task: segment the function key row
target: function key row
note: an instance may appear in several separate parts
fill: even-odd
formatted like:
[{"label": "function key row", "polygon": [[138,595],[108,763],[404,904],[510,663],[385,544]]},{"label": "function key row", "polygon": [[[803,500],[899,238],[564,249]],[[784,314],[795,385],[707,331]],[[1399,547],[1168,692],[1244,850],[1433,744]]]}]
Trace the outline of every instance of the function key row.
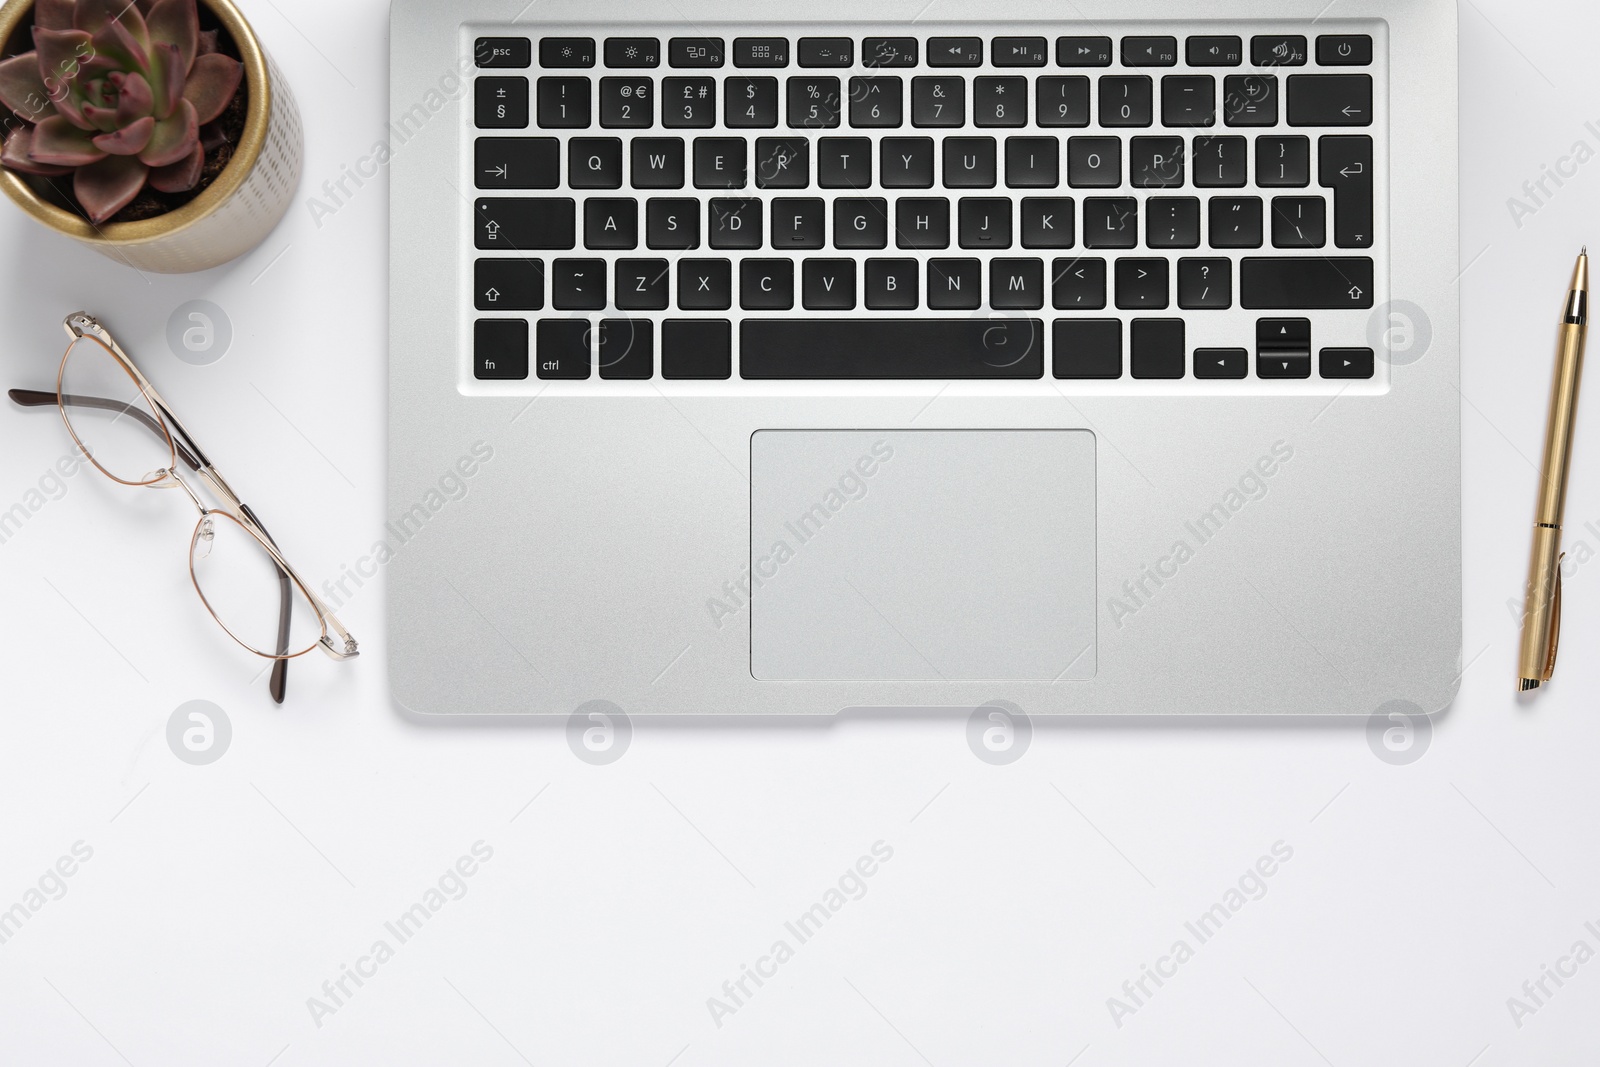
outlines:
[{"label": "function key row", "polygon": [[[1063,36],[1054,41],[1055,62],[1061,67],[1107,67],[1119,56],[1123,67],[1176,67],[1180,53],[1178,38],[1171,36],[1128,36],[1115,43],[1110,36]],[[982,65],[986,51],[995,67],[1044,67],[1050,62],[1051,42],[1043,36],[1005,36],[988,39],[977,37],[934,37],[927,40],[925,63],[931,67],[973,67]],[[1304,66],[1309,59],[1308,39],[1298,35],[1257,35],[1249,39],[1249,61],[1257,67]],[[725,39],[718,37],[681,37],[668,40],[667,63],[676,68],[716,68],[724,66],[728,57]],[[860,59],[868,67],[915,67],[923,60],[918,37],[867,37],[860,42]],[[1190,66],[1241,66],[1245,60],[1245,41],[1238,36],[1196,36],[1185,39],[1183,55]],[[782,68],[791,65],[790,39],[782,37],[740,37],[733,40],[732,65],[741,68]],[[585,37],[552,37],[539,40],[539,67],[583,69],[597,66],[596,39]],[[528,69],[533,61],[533,41],[519,37],[478,37],[474,53],[479,68]],[[844,37],[811,37],[798,40],[798,66],[820,68],[854,66],[857,60],[856,40]],[[1373,43],[1369,35],[1335,34],[1316,38],[1316,61],[1323,66],[1364,66],[1372,63]],[[616,68],[654,68],[661,64],[661,44],[658,38],[607,38],[603,49],[604,66]]]}]

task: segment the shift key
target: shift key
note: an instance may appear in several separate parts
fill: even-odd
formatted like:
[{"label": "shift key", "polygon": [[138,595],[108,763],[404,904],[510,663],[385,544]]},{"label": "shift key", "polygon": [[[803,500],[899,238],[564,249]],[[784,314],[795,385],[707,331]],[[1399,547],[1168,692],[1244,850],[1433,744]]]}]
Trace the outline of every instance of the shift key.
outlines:
[{"label": "shift key", "polygon": [[570,198],[479,198],[475,204],[475,233],[477,249],[516,251],[573,249],[576,243],[575,201]]},{"label": "shift key", "polygon": [[1374,306],[1374,260],[1363,257],[1246,257],[1240,263],[1240,307],[1254,310],[1289,310],[1368,309]]}]

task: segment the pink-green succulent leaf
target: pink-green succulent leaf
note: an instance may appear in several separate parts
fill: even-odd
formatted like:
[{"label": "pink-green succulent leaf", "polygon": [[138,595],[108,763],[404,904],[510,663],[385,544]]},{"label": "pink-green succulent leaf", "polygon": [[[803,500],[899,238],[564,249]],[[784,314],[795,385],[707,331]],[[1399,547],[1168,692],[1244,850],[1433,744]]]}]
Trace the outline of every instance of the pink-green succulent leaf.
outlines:
[{"label": "pink-green succulent leaf", "polygon": [[154,103],[153,90],[143,75],[137,72],[112,74],[111,79],[117,88],[118,100],[116,112],[119,123],[129,123],[146,116],[153,114]]},{"label": "pink-green succulent leaf", "polygon": [[184,98],[193,104],[202,124],[217,118],[233,100],[243,76],[243,65],[237,60],[218,54],[197,58],[183,91]]},{"label": "pink-green succulent leaf", "polygon": [[127,15],[122,19],[110,23],[109,28],[117,39],[120,48],[131,57],[134,69],[147,69],[150,62],[148,37],[142,41],[138,39],[138,35],[129,27],[129,19],[139,17],[134,9],[130,8]]},{"label": "pink-green succulent leaf", "polygon": [[218,36],[218,31],[214,29],[203,31],[199,34],[197,50],[197,55],[213,54],[219,51]]},{"label": "pink-green succulent leaf", "polygon": [[54,30],[69,30],[73,28],[74,0],[35,0],[35,25]]},{"label": "pink-green succulent leaf", "polygon": [[88,166],[78,168],[74,178],[74,191],[79,202],[86,211],[91,222],[97,225],[108,220],[135,198],[144,187],[150,170],[137,156],[120,156],[114,155]]},{"label": "pink-green succulent leaf", "polygon": [[0,103],[26,122],[34,123],[56,112],[40,73],[37,54],[31,52],[0,61]]},{"label": "pink-green succulent leaf", "polygon": [[164,42],[153,45],[150,82],[155,98],[155,113],[158,118],[164,119],[170,116],[183,95],[186,75],[175,45]]},{"label": "pink-green succulent leaf", "polygon": [[138,42],[142,49],[148,48],[150,38],[144,17],[136,5],[126,0],[76,0],[73,12],[73,27],[95,35],[100,34],[105,28],[114,24],[120,24],[131,37]]},{"label": "pink-green succulent leaf", "polygon": [[91,104],[85,104],[83,108],[84,118],[91,128],[87,131],[91,136],[97,133],[107,133],[114,132],[120,124],[117,118],[117,111],[113,108],[101,107]]},{"label": "pink-green succulent leaf", "polygon": [[93,143],[90,133],[80,129],[58,115],[45,120],[34,127],[29,156],[35,162],[48,165],[74,167],[84,166],[103,159],[107,153]]},{"label": "pink-green succulent leaf", "polygon": [[140,154],[140,159],[151,167],[162,167],[177,163],[191,153],[198,144],[199,127],[194,106],[186,100],[179,100],[179,106],[170,117],[157,122],[149,143]]},{"label": "pink-green succulent leaf", "polygon": [[204,150],[197,144],[195,148],[186,158],[168,166],[152,169],[149,178],[149,183],[153,188],[166,193],[181,193],[191,191],[198,183],[203,170],[205,159]]},{"label": "pink-green succulent leaf", "polygon": [[102,134],[93,139],[94,145],[110,155],[137,155],[146,149],[156,128],[156,118],[148,115],[129,124],[114,132]]},{"label": "pink-green succulent leaf", "polygon": [[86,58],[93,55],[92,38],[86,33],[76,30],[51,30],[36,26],[33,34],[41,80],[59,111],[70,119],[75,119],[78,108],[66,102],[64,98],[73,96],[73,83],[81,75]]},{"label": "pink-green succulent leaf", "polygon": [[18,172],[47,177],[64,175],[71,173],[71,168],[38,163],[29,158],[29,152],[33,130],[25,126],[14,131],[4,142],[3,148],[0,148],[0,165]]},{"label": "pink-green succulent leaf", "polygon": [[91,38],[92,56],[85,58],[100,61],[99,65],[108,63],[110,69],[142,69],[150,63],[147,50],[139,49],[117,22],[110,22],[94,33]]},{"label": "pink-green succulent leaf", "polygon": [[148,26],[152,42],[173,44],[178,50],[181,65],[186,74],[190,71],[199,49],[199,23],[195,0],[156,0],[149,12]]}]

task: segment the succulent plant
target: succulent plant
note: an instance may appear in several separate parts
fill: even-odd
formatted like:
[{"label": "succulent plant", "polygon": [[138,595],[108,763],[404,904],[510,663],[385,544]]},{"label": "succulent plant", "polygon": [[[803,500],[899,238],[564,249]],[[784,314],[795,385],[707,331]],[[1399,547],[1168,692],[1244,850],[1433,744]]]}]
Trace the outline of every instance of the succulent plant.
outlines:
[{"label": "succulent plant", "polygon": [[187,193],[199,183],[205,160],[204,127],[218,118],[232,101],[244,76],[241,62],[218,52],[216,31],[200,32],[196,0],[35,0],[34,51],[0,61],[0,99],[23,123],[5,138],[0,163],[16,172],[52,177],[73,175],[73,193],[93,224],[109,220],[148,186],[165,193]]}]

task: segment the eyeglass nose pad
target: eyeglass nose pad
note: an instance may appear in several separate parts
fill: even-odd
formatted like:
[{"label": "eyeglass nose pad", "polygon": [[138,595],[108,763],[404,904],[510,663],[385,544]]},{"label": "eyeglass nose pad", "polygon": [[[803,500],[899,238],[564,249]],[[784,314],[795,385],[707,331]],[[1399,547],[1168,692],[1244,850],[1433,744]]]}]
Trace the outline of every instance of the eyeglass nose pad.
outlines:
[{"label": "eyeglass nose pad", "polygon": [[208,558],[215,541],[215,534],[214,521],[209,515],[201,519],[197,529],[194,545],[195,558],[204,559]]}]

